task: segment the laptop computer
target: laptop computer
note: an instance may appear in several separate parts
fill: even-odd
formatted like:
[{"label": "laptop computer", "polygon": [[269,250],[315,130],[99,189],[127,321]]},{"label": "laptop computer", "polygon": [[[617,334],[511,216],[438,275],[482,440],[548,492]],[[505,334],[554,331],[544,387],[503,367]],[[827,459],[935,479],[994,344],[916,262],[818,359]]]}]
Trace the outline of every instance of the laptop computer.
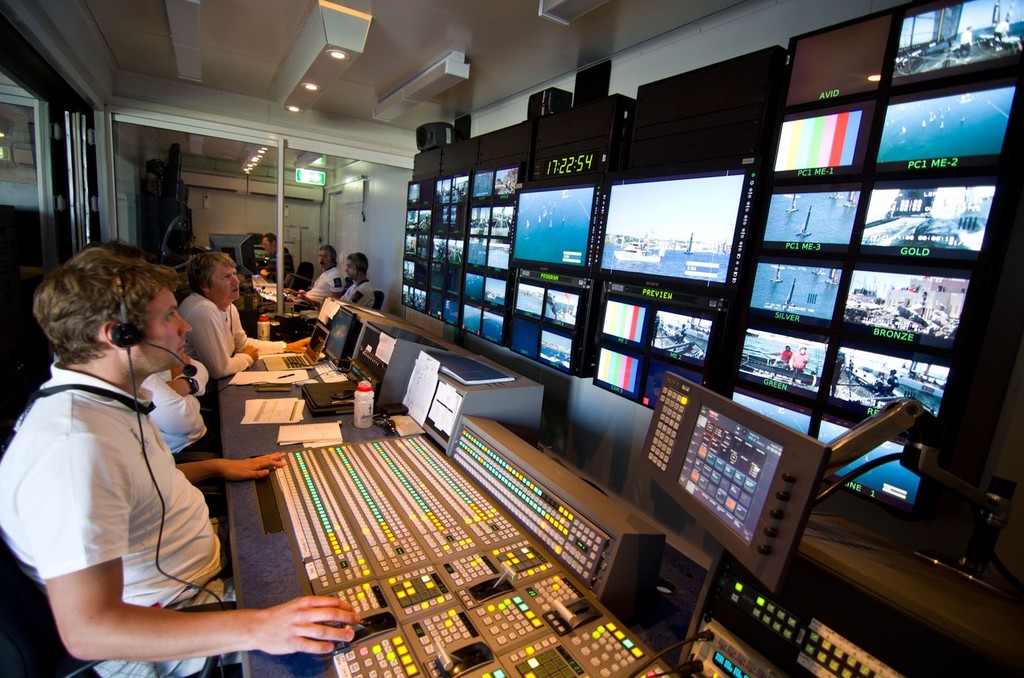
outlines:
[{"label": "laptop computer", "polygon": [[304,354],[274,355],[261,358],[268,371],[278,371],[296,369],[302,369],[314,367],[318,362],[328,335],[326,327],[318,322],[315,326]]}]

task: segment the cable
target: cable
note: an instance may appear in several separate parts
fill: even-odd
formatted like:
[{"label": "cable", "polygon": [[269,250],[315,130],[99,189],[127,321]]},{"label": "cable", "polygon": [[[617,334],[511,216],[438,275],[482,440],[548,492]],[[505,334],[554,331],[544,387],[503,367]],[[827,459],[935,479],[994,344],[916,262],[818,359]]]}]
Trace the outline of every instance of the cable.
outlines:
[{"label": "cable", "polygon": [[883,455],[862,464],[852,471],[841,477],[817,496],[812,504],[815,506],[834,494],[837,490],[851,480],[887,463],[901,459],[903,454],[900,452]]},{"label": "cable", "polygon": [[[205,592],[213,598],[222,610],[226,608],[220,596],[208,587],[184,580],[165,571],[160,564],[160,553],[166,516],[166,504],[158,484],[146,450],[144,429],[141,413],[137,407],[135,411],[139,433],[140,450],[145,464],[160,503],[160,520],[154,562],[157,571],[165,577],[186,587],[186,590],[192,589]],[[138,393],[135,378],[134,367],[130,347],[125,347],[127,354],[130,381],[133,398],[138,402]]]},{"label": "cable", "polygon": [[646,678],[659,678],[662,676],[677,675],[684,676],[682,675],[691,676],[696,673],[703,670],[704,663],[696,660],[692,660],[683,663],[667,671],[663,671],[653,674]]},{"label": "cable", "polygon": [[630,671],[635,675],[642,671],[652,664],[657,661],[670,652],[698,640],[705,641],[713,640],[714,636],[714,632],[707,630],[699,632],[693,636],[685,638],[670,645],[651,656],[644,662],[638,666],[634,667],[630,667]]}]

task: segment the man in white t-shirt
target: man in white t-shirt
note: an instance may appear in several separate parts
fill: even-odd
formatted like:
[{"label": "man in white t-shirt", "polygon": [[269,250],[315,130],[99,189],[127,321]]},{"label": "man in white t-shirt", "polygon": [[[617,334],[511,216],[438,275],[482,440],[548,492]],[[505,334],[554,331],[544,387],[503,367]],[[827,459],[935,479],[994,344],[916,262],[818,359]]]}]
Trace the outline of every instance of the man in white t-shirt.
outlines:
[{"label": "man in white t-shirt", "polygon": [[248,337],[241,325],[239,314],[233,302],[239,297],[239,282],[235,263],[227,254],[219,252],[205,252],[192,256],[186,270],[192,293],[181,303],[180,314],[193,327],[187,337],[186,351],[189,356],[196,358],[206,366],[212,378],[218,379],[247,369],[262,355],[286,352],[302,352],[303,347],[280,341],[264,341]]},{"label": "man in white t-shirt", "polygon": [[374,289],[368,279],[368,260],[364,253],[356,252],[348,255],[346,259],[346,273],[352,282],[342,295],[340,300],[368,308],[372,307],[375,299]]},{"label": "man in white t-shirt", "polygon": [[337,253],[334,247],[330,245],[324,245],[318,250],[319,263],[323,271],[308,291],[300,290],[296,292],[299,302],[305,302],[318,307],[328,297],[338,297],[345,288],[345,278],[337,266]]},{"label": "man in white t-shirt", "polygon": [[159,676],[187,675],[200,669],[203,657],[247,650],[284,654],[298,651],[324,653],[353,636],[351,628],[331,626],[357,623],[353,607],[335,597],[302,597],[272,608],[184,614],[176,610],[200,598],[196,588],[230,591],[216,576],[222,567],[219,539],[212,528],[203,495],[191,482],[218,475],[228,480],[255,480],[283,465],[282,453],[241,460],[216,459],[177,466],[158,429],[147,416],[150,394],[141,385],[148,376],[176,367],[189,326],[178,313],[173,292],[177,276],[167,268],[91,248],[49,274],[37,290],[33,312],[58,357],[49,379],[17,424],[16,433],[0,463],[0,534],[26,573],[44,588],[62,639],[69,652],[78,658],[107,660],[97,667],[101,675],[146,669]]}]

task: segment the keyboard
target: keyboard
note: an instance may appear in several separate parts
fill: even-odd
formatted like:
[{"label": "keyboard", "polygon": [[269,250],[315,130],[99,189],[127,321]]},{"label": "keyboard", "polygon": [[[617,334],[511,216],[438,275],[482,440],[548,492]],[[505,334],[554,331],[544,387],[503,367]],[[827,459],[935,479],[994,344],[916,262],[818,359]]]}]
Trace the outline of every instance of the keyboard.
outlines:
[{"label": "keyboard", "polygon": [[323,362],[316,365],[315,370],[318,377],[325,383],[332,383],[344,381],[348,381],[347,373],[337,370],[331,362]]}]

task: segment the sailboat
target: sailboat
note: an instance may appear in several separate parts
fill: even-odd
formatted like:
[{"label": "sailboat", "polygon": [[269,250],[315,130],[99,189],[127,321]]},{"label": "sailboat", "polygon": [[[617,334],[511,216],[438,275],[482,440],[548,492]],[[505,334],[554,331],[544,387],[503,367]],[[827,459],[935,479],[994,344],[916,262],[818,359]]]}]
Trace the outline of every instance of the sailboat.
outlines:
[{"label": "sailboat", "polygon": [[808,229],[812,206],[809,204],[806,217],[802,229],[795,235],[798,237],[807,237],[811,235],[811,233]]},{"label": "sailboat", "polygon": [[791,213],[799,210],[796,205],[798,195],[793,193],[790,206],[786,210],[787,213]]}]

